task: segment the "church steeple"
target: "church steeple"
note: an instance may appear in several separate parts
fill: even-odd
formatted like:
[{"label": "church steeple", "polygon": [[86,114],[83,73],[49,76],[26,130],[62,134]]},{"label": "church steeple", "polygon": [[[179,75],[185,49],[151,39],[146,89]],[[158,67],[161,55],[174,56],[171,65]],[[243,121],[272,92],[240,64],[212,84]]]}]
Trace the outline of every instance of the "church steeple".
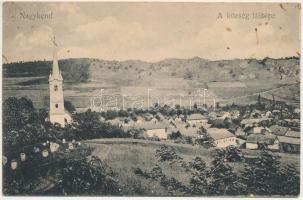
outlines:
[{"label": "church steeple", "polygon": [[58,63],[57,52],[57,45],[54,37],[53,42],[54,46],[53,57],[53,61],[52,72],[50,73],[49,80],[50,101],[50,121],[53,123],[58,123],[62,125],[60,126],[65,126],[65,124],[71,121],[71,117],[65,111],[64,106],[63,85],[63,78],[62,78]]},{"label": "church steeple", "polygon": [[53,60],[52,71],[51,75],[53,79],[57,79],[60,80],[62,79],[61,72],[59,69],[57,54],[57,44],[55,40],[55,36],[53,39],[53,41],[52,39],[54,45],[53,50]]}]

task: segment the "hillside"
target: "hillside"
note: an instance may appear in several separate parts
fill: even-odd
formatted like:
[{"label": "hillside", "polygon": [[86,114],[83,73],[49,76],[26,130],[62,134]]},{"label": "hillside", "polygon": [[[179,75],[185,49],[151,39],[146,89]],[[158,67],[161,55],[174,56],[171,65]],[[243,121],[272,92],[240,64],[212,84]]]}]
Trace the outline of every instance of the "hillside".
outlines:
[{"label": "hillside", "polygon": [[[121,184],[125,186],[124,194],[133,195],[133,189],[141,186],[144,195],[151,195],[160,196],[167,195],[167,192],[164,187],[160,185],[157,181],[148,180],[135,174],[134,170],[139,167],[142,169],[150,171],[153,167],[157,165],[162,168],[164,174],[169,177],[173,177],[184,184],[188,185],[191,174],[190,172],[185,170],[180,164],[176,163],[172,164],[168,161],[164,162],[159,162],[155,156],[156,150],[165,145],[173,147],[178,156],[180,156],[187,163],[193,160],[197,156],[201,157],[209,167],[213,158],[212,149],[206,149],[200,146],[194,146],[187,144],[178,144],[168,141],[164,142],[160,142],[132,139],[113,139],[98,139],[86,141],[86,144],[94,148],[92,155],[100,158],[105,161],[111,166],[113,166],[113,170],[118,173],[118,179]],[[295,164],[293,165],[299,170],[299,160],[297,154],[274,153],[281,158],[281,163]],[[244,166],[243,163],[232,163],[234,169],[238,172],[242,171]],[[243,154],[258,155],[260,151],[242,150]]]},{"label": "hillside", "polygon": [[[197,89],[208,88],[209,104],[214,97],[218,102],[227,103],[249,103],[255,101],[255,96],[262,92],[264,98],[272,98],[273,93],[277,100],[281,100],[298,105],[299,99],[299,86],[298,82],[300,78],[299,58],[294,57],[279,59],[266,58],[262,60],[250,59],[242,59],[211,61],[196,57],[189,59],[167,59],[154,63],[137,60],[119,61],[110,61],[85,58],[60,60],[59,64],[61,68],[65,83],[64,87],[66,99],[70,100],[79,108],[86,108],[90,106],[91,97],[96,96],[100,96],[100,89],[105,89],[103,95],[106,96],[110,95],[118,98],[118,104],[121,104],[121,95],[128,96],[127,101],[133,102],[143,98],[147,95],[147,88],[152,89],[152,93],[153,97],[165,101],[163,98],[170,99],[176,99],[179,95],[188,96],[196,94]],[[36,62],[12,63],[3,65],[3,93],[4,97],[11,96],[26,96],[34,100],[37,106],[42,107],[47,106],[48,92],[48,78],[51,66],[51,61],[34,61]]]}]

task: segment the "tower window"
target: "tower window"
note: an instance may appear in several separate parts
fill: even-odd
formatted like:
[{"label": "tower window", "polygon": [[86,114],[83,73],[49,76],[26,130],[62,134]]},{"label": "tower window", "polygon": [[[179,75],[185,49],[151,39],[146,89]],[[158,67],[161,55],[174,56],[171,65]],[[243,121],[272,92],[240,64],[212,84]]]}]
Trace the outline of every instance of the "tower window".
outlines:
[{"label": "tower window", "polygon": [[58,108],[58,104],[55,104],[55,107]]},{"label": "tower window", "polygon": [[58,86],[56,84],[54,87],[54,91],[57,91],[58,90]]}]

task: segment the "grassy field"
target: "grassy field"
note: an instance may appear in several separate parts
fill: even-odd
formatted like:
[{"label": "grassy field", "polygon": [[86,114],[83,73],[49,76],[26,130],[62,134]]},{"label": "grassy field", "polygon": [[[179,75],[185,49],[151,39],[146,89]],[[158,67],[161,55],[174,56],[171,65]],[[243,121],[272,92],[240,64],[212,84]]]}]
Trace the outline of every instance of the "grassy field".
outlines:
[{"label": "grassy field", "polygon": [[[124,186],[123,194],[134,195],[139,193],[132,191],[136,188],[141,187],[140,191],[145,195],[167,195],[167,192],[158,182],[147,180],[134,174],[134,169],[138,167],[144,170],[151,170],[157,163],[162,169],[164,174],[169,177],[173,177],[187,185],[189,182],[191,176],[190,172],[185,171],[185,169],[176,163],[170,165],[169,162],[159,162],[155,156],[156,150],[165,144],[174,148],[176,153],[186,162],[192,161],[197,156],[201,157],[207,164],[209,166],[213,158],[212,159],[211,149],[206,149],[200,146],[194,146],[187,144],[177,144],[170,141],[162,142],[131,139],[97,139],[93,140],[87,141],[85,143],[94,148],[92,155],[97,156],[108,163],[118,175],[119,182]],[[299,171],[299,154],[291,154],[275,153],[281,156],[281,163],[294,163]],[[231,163],[237,171],[244,169],[242,163]],[[250,153],[258,153],[258,151],[254,151]],[[247,153],[247,150],[243,150],[244,153]]]},{"label": "grassy field", "polygon": [[134,169],[138,167],[144,170],[151,170],[157,163],[162,169],[164,174],[170,177],[174,177],[181,182],[188,184],[190,176],[190,174],[177,164],[169,165],[169,162],[158,162],[155,156],[156,150],[165,144],[174,147],[176,153],[180,156],[187,162],[191,161],[195,156],[199,156],[209,163],[211,159],[209,151],[201,147],[181,144],[177,144],[170,142],[158,142],[142,140],[122,139],[97,139],[86,143],[95,148],[92,154],[99,157],[108,163],[118,175],[119,182],[124,185],[124,193],[132,195],[133,191],[131,191],[139,185],[143,187],[144,195],[167,195],[167,192],[158,182],[147,180],[134,174]]}]

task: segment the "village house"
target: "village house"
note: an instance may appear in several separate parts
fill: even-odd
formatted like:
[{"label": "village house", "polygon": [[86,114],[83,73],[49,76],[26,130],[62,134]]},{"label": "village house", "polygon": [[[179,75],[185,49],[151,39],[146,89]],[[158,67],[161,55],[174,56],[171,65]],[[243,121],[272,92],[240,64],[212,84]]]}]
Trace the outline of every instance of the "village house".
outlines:
[{"label": "village house", "polygon": [[259,110],[255,109],[250,113],[250,117],[253,118],[261,118],[262,114],[263,113]]},{"label": "village house", "polygon": [[191,114],[191,115],[187,117],[187,121],[190,125],[194,125],[198,126],[207,124],[208,120],[207,117],[204,116],[200,114]]},{"label": "village house", "polygon": [[212,138],[213,142],[214,145],[218,148],[224,148],[230,146],[237,146],[236,139],[235,135],[234,135],[226,129],[213,128],[209,128],[208,130],[207,128],[207,132],[210,138]]},{"label": "village house", "polygon": [[239,127],[237,127],[235,131],[235,135],[238,136],[246,137],[244,136],[246,136],[246,133]]},{"label": "village house", "polygon": [[258,126],[262,125],[260,124],[262,123],[268,123],[272,122],[272,118],[268,118],[262,117],[264,118],[253,118],[243,119],[241,122],[241,127],[244,128]]},{"label": "village house", "polygon": [[166,124],[159,122],[153,123],[155,122],[143,122],[139,124],[137,124],[136,123],[135,128],[142,129],[144,130],[144,133],[147,138],[152,138],[156,137],[160,139],[161,140],[166,140],[168,135],[168,133],[167,128],[168,128]]},{"label": "village house", "polygon": [[239,118],[240,114],[240,111],[236,110],[233,110],[231,113],[231,119],[235,119]]},{"label": "village house", "polygon": [[281,111],[279,110],[273,110],[272,113],[273,115],[277,115],[281,113]]},{"label": "village house", "polygon": [[143,117],[145,121],[151,121],[154,117],[152,114],[148,113],[147,113],[143,115]]},{"label": "village house", "polygon": [[210,112],[208,115],[210,119],[216,119],[217,117],[217,113],[215,112]]},{"label": "village house", "polygon": [[252,134],[247,137],[246,144],[246,149],[258,149],[262,146],[260,145],[266,145],[269,150],[275,151],[279,151],[279,141],[277,137],[278,136],[272,135],[264,135],[260,134],[256,135],[257,134]]},{"label": "village house", "polygon": [[172,132],[176,132],[178,131],[184,136],[188,136],[192,138],[197,138],[198,136],[198,132],[199,128],[195,126],[194,127],[190,126],[185,126],[185,124],[184,123],[180,124],[182,123],[177,123],[175,128],[172,129]]},{"label": "village house", "polygon": [[288,137],[296,138],[300,138],[300,131],[294,131],[290,130],[286,132],[285,136]]},{"label": "village house", "polygon": [[185,118],[183,114],[177,116],[173,119],[176,121],[185,121]]},{"label": "village house", "polygon": [[268,118],[271,118],[272,117],[272,113],[269,111],[268,111],[264,113],[263,112],[262,117]]},{"label": "village house", "polygon": [[242,147],[243,147],[244,144],[246,144],[246,139],[240,138],[242,137],[238,137],[237,136],[236,141],[237,146]]},{"label": "village house", "polygon": [[286,132],[288,132],[289,128],[287,127],[285,127],[277,125],[273,125],[269,127],[269,128],[273,134],[277,135],[278,136],[285,136]]},{"label": "village house", "polygon": [[300,120],[298,119],[285,119],[284,118],[283,123],[285,123],[285,126],[290,127],[299,127],[300,125]]},{"label": "village house", "polygon": [[272,122],[272,118],[268,118],[265,117],[261,118],[252,118],[244,119],[241,121],[241,125],[244,129],[245,128],[249,126],[258,126],[262,123],[268,123]]},{"label": "village house", "polygon": [[223,120],[230,117],[232,115],[228,112],[219,112],[217,115],[217,119],[223,119]]},{"label": "village house", "polygon": [[298,153],[300,152],[300,136],[299,138],[297,137],[278,136],[277,136],[280,143],[280,148],[281,152]]},{"label": "village house", "polygon": [[245,130],[247,134],[247,135],[254,134],[271,134],[271,130],[269,128],[263,127],[251,127]]}]

